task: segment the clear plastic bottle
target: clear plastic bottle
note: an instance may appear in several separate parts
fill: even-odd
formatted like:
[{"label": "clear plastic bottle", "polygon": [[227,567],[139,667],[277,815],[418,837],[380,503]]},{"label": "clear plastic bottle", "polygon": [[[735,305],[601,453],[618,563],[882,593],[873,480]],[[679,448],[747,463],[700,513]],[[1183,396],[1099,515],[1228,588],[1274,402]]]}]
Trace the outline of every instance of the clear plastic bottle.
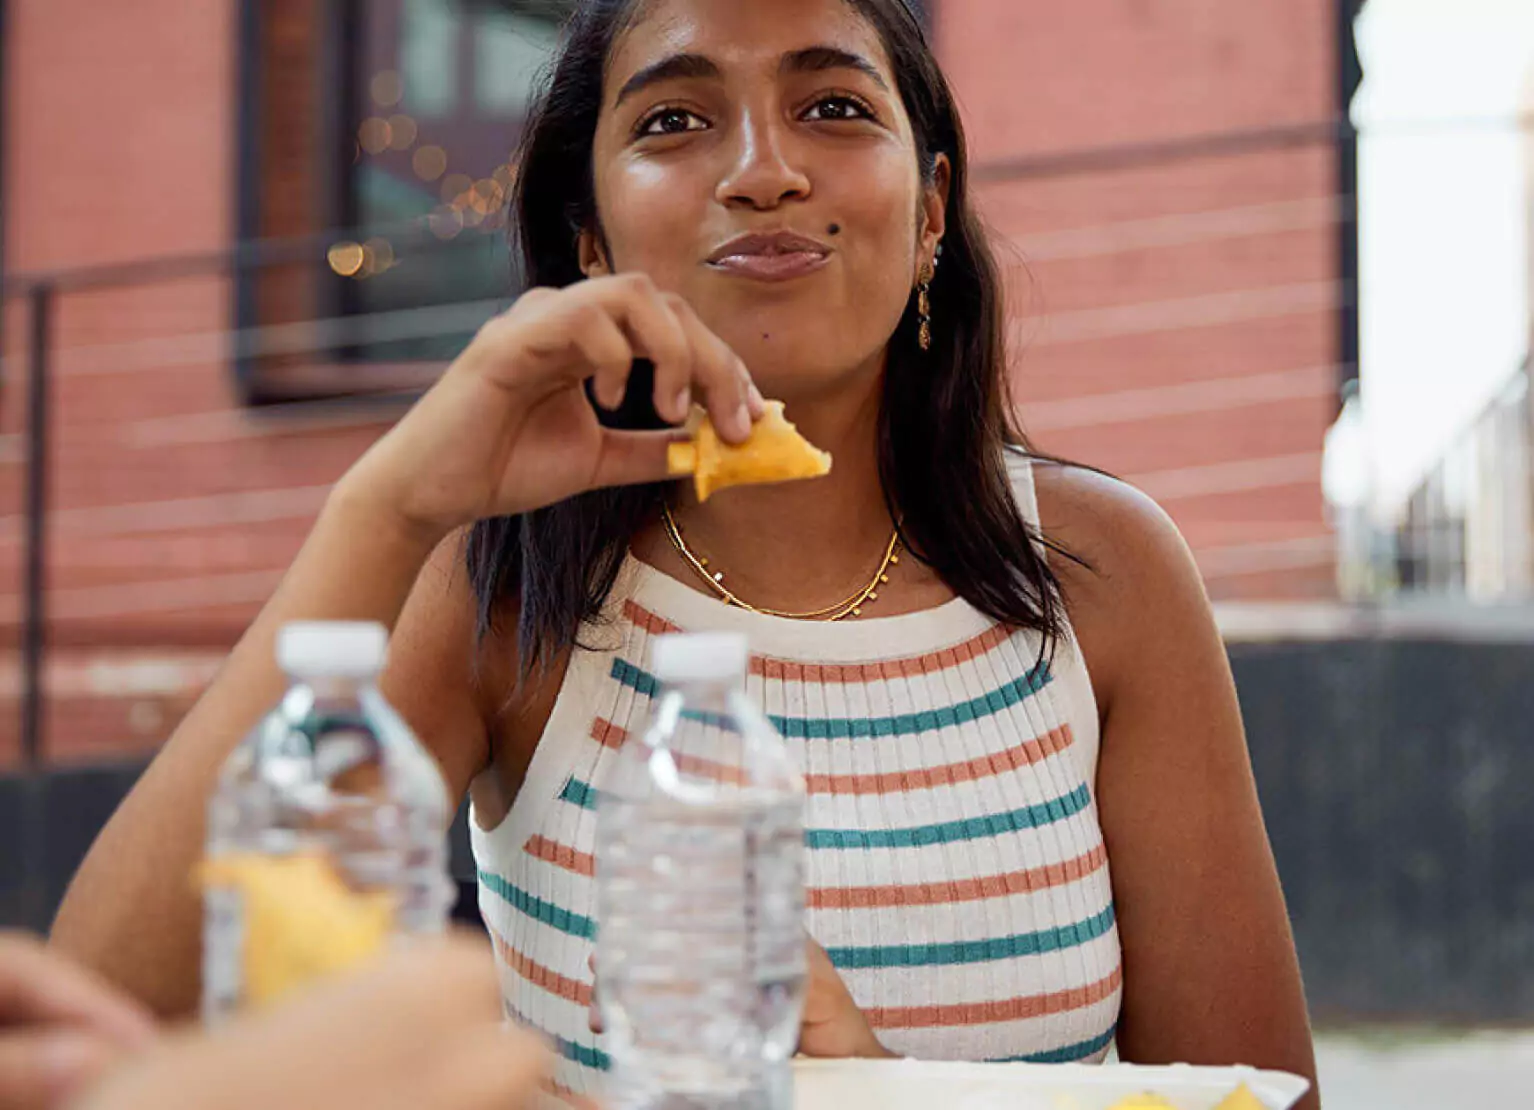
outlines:
[{"label": "clear plastic bottle", "polygon": [[[285,695],[226,761],[209,805],[205,871],[213,873],[258,865],[316,861],[340,892],[357,894],[383,908],[383,929],[392,937],[441,932],[453,894],[447,868],[448,795],[437,764],[376,688],[388,645],[382,625],[359,622],[289,623],[278,632],[277,661],[291,683]],[[237,883],[204,879],[203,1013],[213,1023],[255,1001],[262,985],[248,982],[246,951],[254,930],[250,889]],[[291,936],[281,939],[289,953],[287,978],[302,978],[307,972],[299,944],[312,943],[321,952],[324,938]],[[342,929],[335,917],[314,908],[316,929]],[[361,944],[354,932],[350,939],[331,942]]]},{"label": "clear plastic bottle", "polygon": [[652,668],[664,685],[647,730],[624,745],[600,788],[596,859],[599,925],[596,964],[608,1054],[614,1060],[607,1095],[614,1110],[788,1110],[792,1103],[791,1061],[798,1039],[805,985],[803,779],[773,726],[743,692],[748,656],[745,639],[729,635],[663,636],[656,644]]}]

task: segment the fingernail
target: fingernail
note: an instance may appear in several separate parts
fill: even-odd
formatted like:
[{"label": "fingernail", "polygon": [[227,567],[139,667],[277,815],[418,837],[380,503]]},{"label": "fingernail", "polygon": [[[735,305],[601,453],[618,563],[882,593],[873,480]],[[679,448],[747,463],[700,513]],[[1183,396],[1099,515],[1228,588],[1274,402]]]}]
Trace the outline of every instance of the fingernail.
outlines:
[{"label": "fingernail", "polygon": [[740,431],[743,436],[750,433],[752,426],[752,415],[748,405],[743,401],[736,412],[736,422]]},{"label": "fingernail", "polygon": [[680,419],[685,419],[691,407],[691,389],[684,386],[676,395],[673,406],[673,411]]},{"label": "fingernail", "polygon": [[760,416],[765,410],[766,401],[758,387],[753,383],[748,386],[748,401],[754,416]]}]

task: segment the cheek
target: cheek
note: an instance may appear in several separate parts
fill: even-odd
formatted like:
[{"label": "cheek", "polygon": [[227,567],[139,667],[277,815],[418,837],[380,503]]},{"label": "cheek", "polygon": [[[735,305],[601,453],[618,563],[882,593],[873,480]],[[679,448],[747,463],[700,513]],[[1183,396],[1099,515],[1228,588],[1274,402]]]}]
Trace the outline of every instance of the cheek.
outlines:
[{"label": "cheek", "polygon": [[881,305],[887,300],[892,311],[901,311],[915,271],[918,218],[918,196],[903,174],[883,188],[872,187],[875,179],[865,178],[871,185],[866,189],[841,191],[832,207],[844,229],[837,238],[845,252],[855,284],[878,297]]},{"label": "cheek", "polygon": [[614,168],[598,184],[598,204],[603,216],[603,227],[615,267],[621,271],[644,270],[664,286],[694,263],[693,240],[700,224],[701,211],[691,198],[692,183],[652,163],[638,163]]}]

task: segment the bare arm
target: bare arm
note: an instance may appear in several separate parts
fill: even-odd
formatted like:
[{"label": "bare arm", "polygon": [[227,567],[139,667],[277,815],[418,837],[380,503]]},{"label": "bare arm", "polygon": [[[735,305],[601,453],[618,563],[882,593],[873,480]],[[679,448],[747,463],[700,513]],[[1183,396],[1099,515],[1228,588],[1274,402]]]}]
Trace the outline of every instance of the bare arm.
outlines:
[{"label": "bare arm", "polygon": [[[1109,856],[1125,965],[1125,995],[1118,1035],[1119,1052],[1127,1062],[1249,1064],[1316,1076],[1298,963],[1279,882],[1262,819],[1228,660],[1194,562],[1173,523],[1148,498],[1114,480],[1077,470],[1040,468],[1045,529],[1095,565],[1095,574],[1072,569],[1066,578],[1071,611],[1104,713],[1097,795]],[[1319,1098],[1313,1091],[1300,1110],[1319,1110]]]},{"label": "bare arm", "polygon": [[[668,434],[611,431],[600,426],[582,384],[595,377],[600,397],[620,401],[633,360],[643,354],[656,363],[656,408],[679,419],[686,415],[679,385],[707,402],[716,427],[733,443],[744,438],[763,405],[738,358],[705,330],[686,306],[639,275],[590,280],[564,290],[534,290],[482,330],[431,391],[343,478],[281,586],[231,655],[221,672],[101,834],[71,886],[54,927],[54,943],[168,1016],[189,1014],[197,1002],[200,912],[189,875],[203,845],[205,805],[222,761],[282,690],[272,651],[278,627],[293,619],[368,619],[394,627],[431,551],[448,535],[482,517],[519,514],[594,488],[664,479]],[[408,606],[387,686],[406,716],[434,747],[451,789],[459,796],[486,759],[485,729],[468,676],[469,628],[461,575],[423,574],[418,601]]]},{"label": "bare arm", "polygon": [[[281,694],[284,682],[272,655],[277,628],[290,619],[366,619],[393,626],[431,548],[431,540],[402,530],[380,529],[378,515],[353,502],[344,488],[332,497],[279,589],[237,645],[211,687],[188,714],[99,837],[70,886],[52,931],[53,944],[93,967],[168,1018],[192,1013],[197,1003],[201,910],[190,876],[204,845],[204,805],[227,754]],[[452,791],[463,792],[469,774],[466,751],[437,750]]]}]

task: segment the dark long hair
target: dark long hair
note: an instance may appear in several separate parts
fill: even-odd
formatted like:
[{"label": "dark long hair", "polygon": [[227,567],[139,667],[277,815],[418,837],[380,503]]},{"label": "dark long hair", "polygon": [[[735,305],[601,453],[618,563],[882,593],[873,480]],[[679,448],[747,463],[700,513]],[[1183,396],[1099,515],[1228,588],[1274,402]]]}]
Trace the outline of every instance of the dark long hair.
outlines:
[{"label": "dark long hair", "polygon": [[[998,271],[968,194],[967,150],[957,108],[910,0],[847,0],[881,34],[914,132],[923,179],[932,184],[938,155],[947,154],[952,172],[942,259],[930,293],[933,325],[931,350],[920,350],[914,297],[888,347],[877,448],[884,495],[910,552],[931,567],[955,593],[989,616],[1009,626],[1038,630],[1048,650],[1063,633],[1061,586],[1035,543],[1047,541],[1023,520],[1006,473],[1006,452],[1030,450],[1012,419],[1004,344],[1004,311]],[[665,489],[653,486],[591,492],[525,515],[481,522],[471,532],[466,554],[483,636],[498,626],[509,609],[517,612],[517,640],[524,673],[576,645],[581,624],[600,615],[635,533],[659,512]],[[516,243],[529,284],[561,288],[583,280],[576,244],[580,231],[600,226],[595,204],[592,153],[609,53],[636,10],[636,0],[583,0],[570,18],[547,83],[528,120],[513,203]]]}]

